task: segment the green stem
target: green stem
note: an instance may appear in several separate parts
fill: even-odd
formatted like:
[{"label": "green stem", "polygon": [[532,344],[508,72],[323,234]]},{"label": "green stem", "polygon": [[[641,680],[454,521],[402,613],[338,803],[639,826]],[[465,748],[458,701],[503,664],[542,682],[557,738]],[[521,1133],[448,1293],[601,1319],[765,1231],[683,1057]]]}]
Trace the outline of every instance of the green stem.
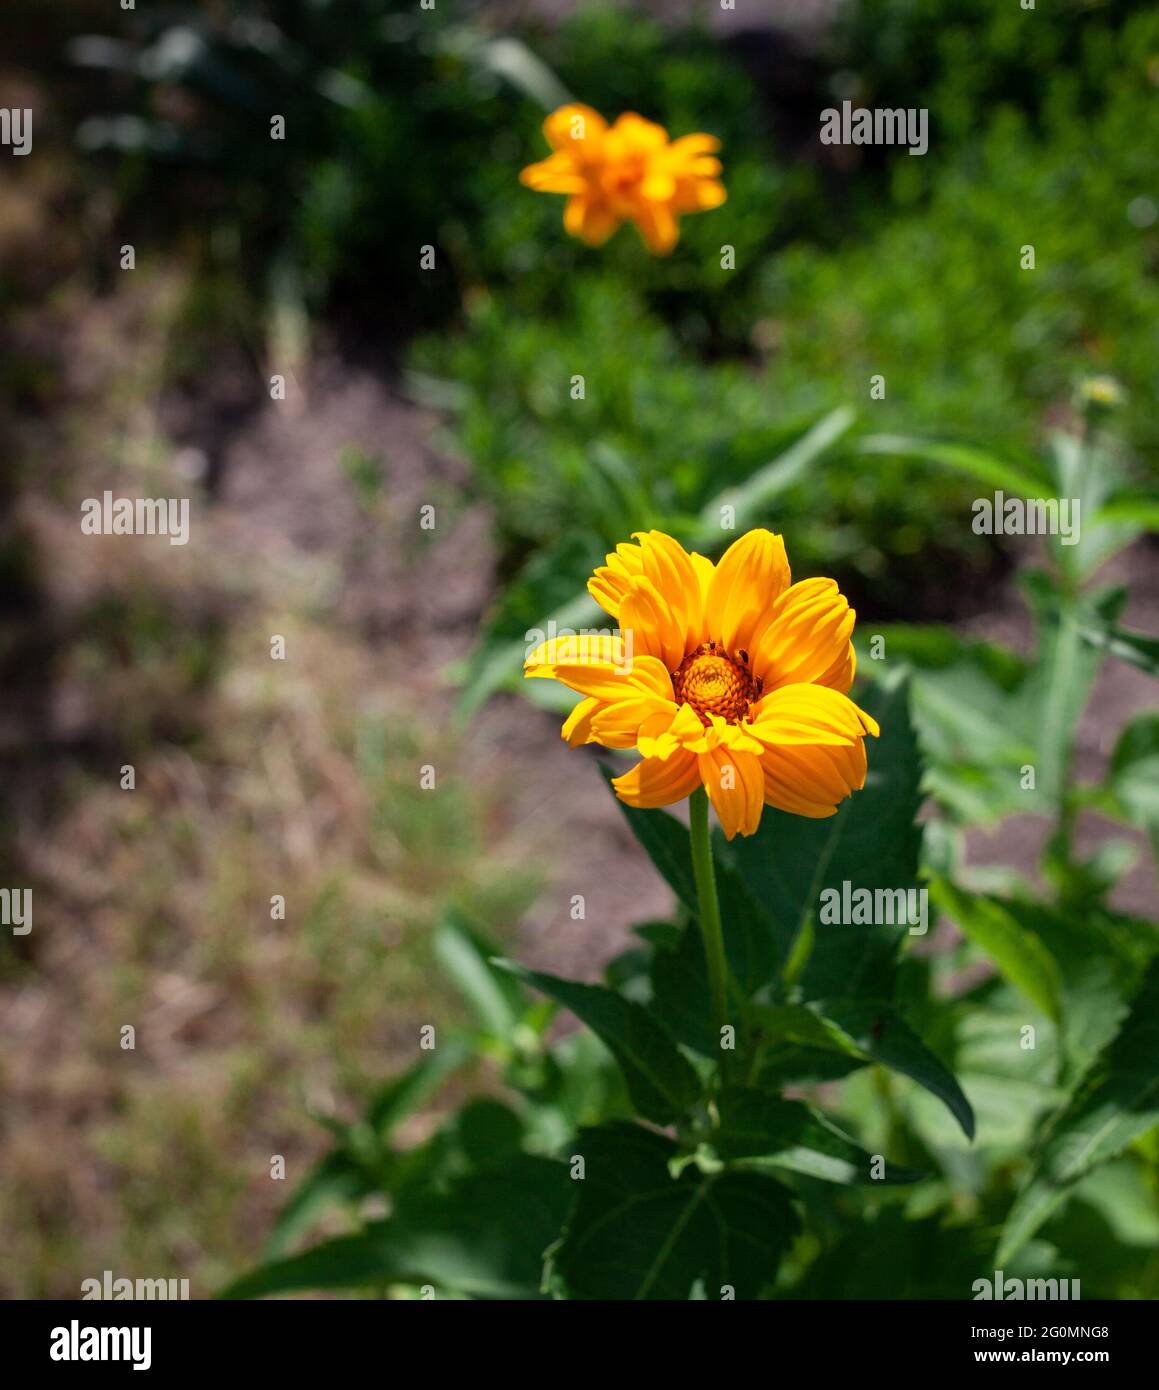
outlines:
[{"label": "green stem", "polygon": [[[713,1018],[719,1046],[723,1040],[722,1030],[728,1023],[725,951],[715,879],[709,829],[708,798],[704,788],[698,788],[689,798],[692,865],[699,903],[699,919],[705,950]],[[721,1069],[723,1073],[724,1059],[722,1054]]]}]

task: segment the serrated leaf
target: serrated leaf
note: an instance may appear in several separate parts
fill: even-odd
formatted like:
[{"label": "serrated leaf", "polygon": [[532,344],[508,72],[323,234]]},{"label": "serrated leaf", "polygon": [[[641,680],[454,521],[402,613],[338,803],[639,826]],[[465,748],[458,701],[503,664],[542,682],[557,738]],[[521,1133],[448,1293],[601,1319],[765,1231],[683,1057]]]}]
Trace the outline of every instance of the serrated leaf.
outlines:
[{"label": "serrated leaf", "polygon": [[865,1054],[840,1026],[825,1017],[815,1008],[801,1004],[758,1006],[751,1011],[751,1020],[762,1041],[775,1043],[785,1041],[802,1046],[837,1052],[852,1057],[864,1059]]},{"label": "serrated leaf", "polygon": [[1134,1139],[1159,1123],[1159,958],[1153,961],[1119,1035],[1104,1050],[1064,1108],[1047,1127],[1029,1176],[1008,1214],[996,1259],[999,1265],[1011,1258],[1053,1213],[1076,1182],[1101,1163],[1118,1155]]},{"label": "serrated leaf", "polygon": [[845,1033],[868,1059],[908,1077],[942,1100],[969,1139],[974,1139],[975,1121],[972,1109],[957,1080],[941,1060],[887,1004],[858,999],[832,999],[818,1002],[818,1010]]},{"label": "serrated leaf", "polygon": [[1043,1012],[1056,1021],[1060,1018],[1061,977],[1058,964],[1040,938],[1025,929],[1010,910],[998,900],[964,892],[943,880],[933,882],[929,890],[938,907],[949,915],[965,935],[989,957],[1002,975]]},{"label": "serrated leaf", "polygon": [[911,1184],[924,1176],[913,1170],[886,1162],[880,1175],[875,1175],[875,1158],[813,1108],[801,1101],[777,1099],[753,1088],[731,1088],[722,1093],[718,1102],[720,1129],[711,1139],[712,1150],[728,1167],[756,1171],[780,1168],[829,1182],[847,1185],[880,1182],[884,1185]]},{"label": "serrated leaf", "polygon": [[[746,998],[773,979],[781,960],[780,947],[766,913],[740,876],[718,858],[714,870],[730,981]],[[617,801],[632,831],[678,899],[695,918],[698,914],[698,902],[691,866],[690,830],[667,811],[632,808]],[[664,962],[660,970],[665,977],[660,988],[676,1001],[697,1001],[685,1010],[691,1022],[693,1006],[700,1020],[711,1018],[702,943],[680,941],[674,958]],[[680,1032],[681,1039],[703,1050],[704,1028],[694,1029],[698,1042]]]},{"label": "serrated leaf", "polygon": [[[915,822],[920,800],[921,763],[916,739],[908,714],[908,683],[898,682],[891,687],[870,686],[860,702],[881,723],[881,739],[868,741],[869,771],[865,788],[843,803],[834,817],[816,821],[765,808],[757,834],[717,845],[718,861],[734,869],[771,921],[781,961],[787,959],[808,916],[818,914],[822,892],[850,883],[854,889],[908,889],[916,887],[921,830]],[[890,994],[899,940],[906,928],[890,925],[826,924],[816,923],[813,949],[801,975],[800,987],[806,999],[865,992],[882,996]]]},{"label": "serrated leaf", "polygon": [[1150,924],[1100,908],[1088,908],[1079,914],[1033,900],[1015,900],[1011,906],[1023,928],[1034,933],[1049,949],[1059,966],[1062,980],[1061,995],[1063,1062],[1058,1080],[1068,1089],[1086,1070],[1116,1034],[1142,981],[1148,962],[1159,944],[1159,937]]},{"label": "serrated leaf", "polygon": [[785,1069],[785,1062],[774,1049],[781,1040],[805,1056],[835,1056],[842,1065],[832,1074],[845,1075],[853,1063],[875,1062],[910,1078],[942,1100],[969,1138],[973,1139],[975,1126],[972,1110],[954,1075],[885,1001],[854,999],[828,999],[811,1004],[758,1007],[752,1011],[752,1021],[775,1046],[762,1071],[762,1081],[770,1085]]},{"label": "serrated leaf", "polygon": [[973,1225],[949,1225],[942,1214],[919,1220],[909,1219],[901,1208],[892,1205],[853,1226],[819,1256],[793,1294],[793,1298],[893,1300],[966,1299],[972,1297],[972,1281],[980,1275],[994,1276],[984,1231]]},{"label": "serrated leaf", "polygon": [[674,1179],[668,1168],[678,1149],[668,1137],[628,1124],[615,1124],[579,1133],[573,1151],[584,1158],[584,1177],[562,1241],[553,1256],[553,1270],[570,1297],[580,1299],[690,1299],[699,1281],[707,1298],[720,1298],[723,1287],[731,1287],[738,1298],[754,1298],[775,1279],[781,1257],[799,1227],[788,1190],[774,1180],[761,1174],[735,1173],[705,1174],[690,1166]]},{"label": "serrated leaf", "polygon": [[1122,730],[1111,758],[1104,785],[1116,811],[1131,823],[1149,831],[1153,838],[1159,837],[1159,714],[1147,712],[1134,718]]},{"label": "serrated leaf", "polygon": [[218,1297],[251,1298],[309,1289],[346,1289],[428,1283],[477,1298],[540,1298],[544,1252],[559,1233],[574,1193],[565,1165],[554,1161],[517,1153],[494,1170],[468,1174],[444,1191],[425,1190],[408,1195],[391,1219],[370,1223],[361,1234],[330,1240],[290,1258],[265,1264],[228,1286]]},{"label": "serrated leaf", "polygon": [[701,1087],[695,1071],[665,1029],[643,1007],[602,986],[574,982],[527,969],[513,962],[496,960],[495,965],[531,985],[571,1011],[604,1042],[622,1070],[631,1098],[640,1115],[659,1124],[666,1124],[688,1111],[700,1099]]}]

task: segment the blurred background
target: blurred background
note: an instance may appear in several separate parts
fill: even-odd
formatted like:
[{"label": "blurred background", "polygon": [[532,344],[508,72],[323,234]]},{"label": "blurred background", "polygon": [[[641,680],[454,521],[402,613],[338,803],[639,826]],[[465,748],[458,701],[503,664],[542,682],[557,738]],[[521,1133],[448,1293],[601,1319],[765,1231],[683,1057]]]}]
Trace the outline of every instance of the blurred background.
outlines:
[{"label": "blurred background", "polygon": [[[0,152],[2,834],[0,883],[33,889],[33,932],[0,938],[0,1294],[76,1298],[84,1277],[181,1273],[203,1297],[252,1259],[283,1197],[269,1155],[299,1174],[326,1145],[325,1119],[348,1115],[412,1053],[416,1028],[462,1008],[431,956],[431,925],[448,904],[533,965],[588,975],[624,945],[627,926],[670,905],[588,759],[561,746],[555,712],[529,709],[516,683],[524,630],[570,605],[606,548],[653,524],[690,538],[723,491],[786,536],[795,575],[835,575],[872,632],[953,679],[927,702],[922,730],[938,805],[981,883],[1038,876],[1046,826],[991,793],[998,706],[955,724],[962,648],[1000,694],[1035,640],[1019,576],[1042,559],[1041,542],[973,533],[971,503],[1010,477],[1058,476],[1068,439],[1097,447],[1121,506],[1098,582],[1130,587],[1123,624],[1154,633],[1159,613],[1152,525],[1159,436],[1159,145],[1151,138],[1159,76],[1159,14],[1124,0],[1066,0],[1031,13],[1006,0],[821,0],[791,5],[482,3],[343,0],[44,6],[11,0],[0,72],[5,105],[34,111],[32,153]],[[595,252],[563,234],[562,201],[521,188],[518,170],[543,155],[542,117],[566,97],[720,137],[728,203],[684,222],[676,254],[652,260],[629,226]],[[1137,660],[1106,665],[1075,735],[1076,771],[1098,789],[1075,826],[1090,891],[1124,914],[1154,915],[1155,881],[1146,841],[1159,813],[1131,758],[1154,727],[1152,679]],[[191,498],[190,544],[79,535],[80,502],[113,495]],[[930,152],[820,145],[819,113],[842,102],[930,109]],[[1121,1238],[1132,1288],[1146,1287],[1131,1239],[1155,1240],[1137,1192]],[[437,768],[438,794],[417,791],[421,765]],[[569,919],[570,893],[587,894],[587,920]]]}]

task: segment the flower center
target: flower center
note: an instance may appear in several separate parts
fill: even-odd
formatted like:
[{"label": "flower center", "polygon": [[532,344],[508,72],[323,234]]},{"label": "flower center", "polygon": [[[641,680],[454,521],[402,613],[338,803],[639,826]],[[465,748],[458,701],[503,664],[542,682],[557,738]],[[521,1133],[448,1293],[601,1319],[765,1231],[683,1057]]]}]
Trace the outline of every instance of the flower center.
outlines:
[{"label": "flower center", "polygon": [[760,698],[764,682],[752,673],[748,665],[748,654],[742,650],[734,657],[727,655],[715,641],[702,644],[684,660],[671,677],[677,704],[688,702],[706,728],[710,723],[710,715],[722,716],[728,723],[738,723],[747,715],[750,704]]}]

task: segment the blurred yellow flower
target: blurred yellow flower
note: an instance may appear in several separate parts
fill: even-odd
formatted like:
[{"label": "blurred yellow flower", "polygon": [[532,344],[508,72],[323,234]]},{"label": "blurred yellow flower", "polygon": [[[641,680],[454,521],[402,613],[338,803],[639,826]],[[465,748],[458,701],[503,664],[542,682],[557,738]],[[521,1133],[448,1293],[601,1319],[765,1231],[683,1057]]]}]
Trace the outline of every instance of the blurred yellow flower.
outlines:
[{"label": "blurred yellow flower", "polygon": [[718,178],[722,168],[715,154],[720,142],[709,134],[692,134],[670,142],[666,129],[633,113],[622,113],[611,127],[593,108],[571,103],[556,110],[544,123],[544,132],[554,154],[522,170],[520,180],[533,190],[570,195],[563,218],[566,231],[593,246],[602,245],[625,219],[635,223],[649,251],[659,256],[670,253],[679,239],[679,215],[719,207],[727,196]]},{"label": "blurred yellow flower", "polygon": [[1108,408],[1113,408],[1123,404],[1124,394],[1122,387],[1113,377],[1106,375],[1098,375],[1083,379],[1080,384],[1080,397],[1084,402]]},{"label": "blurred yellow flower", "polygon": [[656,807],[680,801],[704,785],[727,837],[756,832],[764,804],[811,819],[832,816],[839,801],[864,785],[867,765],[863,737],[880,733],[876,722],[848,698],[856,666],[850,639],[856,615],[831,579],[809,579],[793,584],[782,537],[758,528],[735,540],[716,565],[661,532],[635,533],[635,544],[621,543],[589,581],[589,592],[620,625],[617,633],[556,636],[534,648],[525,661],[525,676],[553,678],[583,695],[562,728],[571,747],[593,742],[617,749],[637,748],[644,760],[612,782],[620,799],[636,807]]}]

